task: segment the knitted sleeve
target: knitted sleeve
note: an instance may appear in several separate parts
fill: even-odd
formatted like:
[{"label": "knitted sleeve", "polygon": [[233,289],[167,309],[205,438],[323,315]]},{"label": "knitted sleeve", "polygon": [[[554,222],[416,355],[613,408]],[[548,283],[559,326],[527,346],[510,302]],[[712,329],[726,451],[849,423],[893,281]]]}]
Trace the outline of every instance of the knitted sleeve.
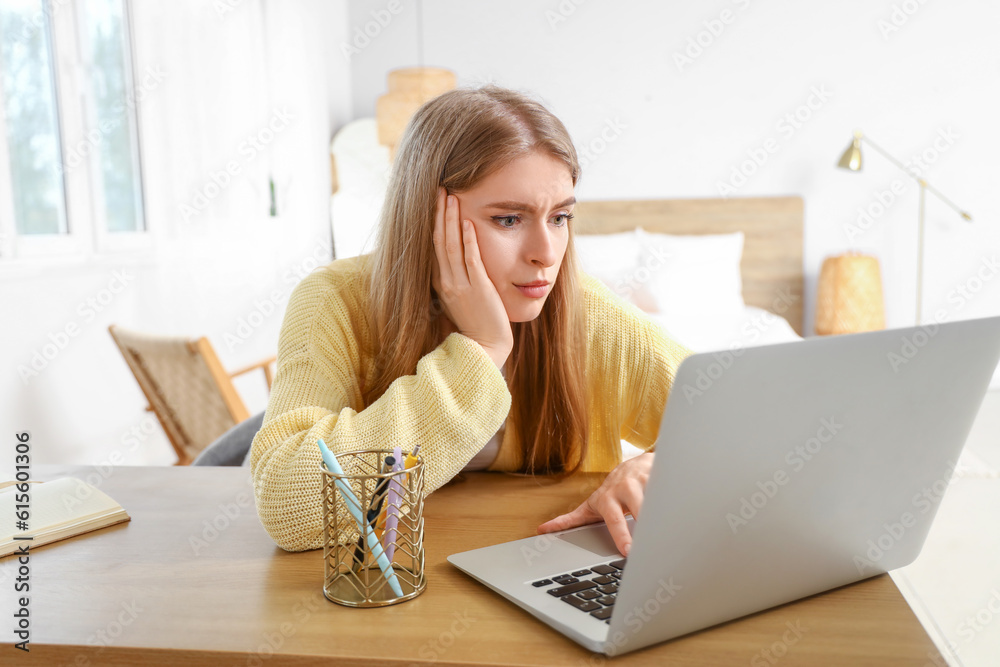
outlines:
[{"label": "knitted sleeve", "polygon": [[589,372],[593,394],[603,402],[591,412],[592,439],[587,470],[610,470],[620,462],[620,440],[625,440],[643,449],[650,449],[655,444],[663,414],[680,363],[693,352],[671,337],[633,304],[623,301],[598,280],[584,274],[585,295],[590,329]]},{"label": "knitted sleeve", "polygon": [[656,441],[669,394],[675,389],[674,381],[677,370],[684,358],[692,354],[691,350],[669,337],[661,327],[642,315],[637,315],[633,332],[638,346],[643,350],[643,354],[635,357],[632,376],[633,380],[626,396],[631,398],[626,403],[620,437],[642,449],[651,450]]},{"label": "knitted sleeve", "polygon": [[292,552],[323,546],[320,458],[317,439],[322,438],[335,453],[361,449],[402,447],[406,451],[419,443],[426,466],[425,493],[430,493],[457,474],[507,418],[511,398],[501,373],[478,343],[456,332],[418,362],[416,374],[397,378],[380,398],[367,407],[361,404],[360,380],[362,369],[359,336],[368,335],[358,323],[363,303],[356,287],[344,287],[320,271],[308,276],[292,292],[279,339],[277,370],[263,425],[253,442],[250,461],[257,511],[263,525],[277,545]]}]

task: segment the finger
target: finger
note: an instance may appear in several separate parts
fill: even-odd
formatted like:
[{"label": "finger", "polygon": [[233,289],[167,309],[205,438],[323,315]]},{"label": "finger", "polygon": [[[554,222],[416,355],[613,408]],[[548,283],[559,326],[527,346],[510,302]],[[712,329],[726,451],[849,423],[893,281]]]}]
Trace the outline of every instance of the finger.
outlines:
[{"label": "finger", "polygon": [[433,235],[434,248],[438,263],[438,285],[434,288],[440,293],[442,284],[451,284],[452,272],[446,249],[446,237],[445,214],[447,194],[445,188],[441,187],[438,194]]},{"label": "finger", "polygon": [[463,236],[460,228],[458,198],[454,195],[448,195],[445,209],[446,248],[451,270],[451,278],[455,287],[467,286],[469,284],[468,277],[468,271],[465,265],[463,242]]},{"label": "finger", "polygon": [[594,511],[586,501],[572,511],[554,518],[540,525],[537,529],[538,533],[548,533],[571,528],[596,522],[601,520],[601,516]]},{"label": "finger", "polygon": [[475,225],[469,220],[463,220],[463,235],[465,255],[465,262],[470,280],[470,284],[476,285],[481,284],[482,279],[488,279],[481,260],[478,243],[478,237],[475,229]]},{"label": "finger", "polygon": [[643,501],[644,490],[639,481],[633,479],[625,483],[619,492],[619,499],[621,503],[628,511],[634,519],[638,520]]},{"label": "finger", "polygon": [[621,507],[617,502],[609,501],[601,506],[598,510],[602,515],[614,542],[619,551],[622,555],[627,556],[631,545],[631,535]]}]

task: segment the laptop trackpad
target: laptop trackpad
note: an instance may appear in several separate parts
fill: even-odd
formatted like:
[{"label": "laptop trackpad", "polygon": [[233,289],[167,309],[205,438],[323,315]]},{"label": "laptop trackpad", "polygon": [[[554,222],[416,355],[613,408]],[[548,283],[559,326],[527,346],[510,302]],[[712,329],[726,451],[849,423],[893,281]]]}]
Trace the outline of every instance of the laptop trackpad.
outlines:
[{"label": "laptop trackpad", "polygon": [[[601,523],[588,526],[558,535],[557,538],[567,542],[603,557],[614,557],[621,556],[605,523]],[[626,519],[630,533],[634,533],[634,522],[630,517]]]}]

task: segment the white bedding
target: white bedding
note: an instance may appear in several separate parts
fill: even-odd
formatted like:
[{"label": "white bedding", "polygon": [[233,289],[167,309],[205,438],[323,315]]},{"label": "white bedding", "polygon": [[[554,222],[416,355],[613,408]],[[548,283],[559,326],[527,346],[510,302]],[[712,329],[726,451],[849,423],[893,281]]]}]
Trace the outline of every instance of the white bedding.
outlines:
[{"label": "white bedding", "polygon": [[698,318],[674,317],[664,313],[644,313],[647,317],[660,326],[674,339],[696,352],[702,352],[741,348],[800,340],[799,336],[785,319],[767,310],[752,306],[744,306],[743,311],[738,313],[708,314]]},{"label": "white bedding", "polygon": [[[768,311],[754,306],[744,306],[743,312],[735,314],[707,315],[697,319],[689,319],[682,317],[671,317],[661,313],[643,313],[651,320],[663,328],[670,337],[695,352],[704,352],[736,349],[798,340],[802,339],[784,318]],[[641,453],[640,449],[622,439],[623,460],[631,458]]]},{"label": "white bedding", "polygon": [[[743,235],[705,235],[690,237],[650,234],[636,229],[627,233],[575,237],[575,245],[584,271],[602,281],[614,293],[662,328],[668,336],[697,353],[734,349],[801,340],[789,323],[777,314],[743,303],[741,292],[740,263]],[[641,450],[622,439],[623,460],[640,454]],[[685,298],[678,302],[676,284],[683,284]]]}]

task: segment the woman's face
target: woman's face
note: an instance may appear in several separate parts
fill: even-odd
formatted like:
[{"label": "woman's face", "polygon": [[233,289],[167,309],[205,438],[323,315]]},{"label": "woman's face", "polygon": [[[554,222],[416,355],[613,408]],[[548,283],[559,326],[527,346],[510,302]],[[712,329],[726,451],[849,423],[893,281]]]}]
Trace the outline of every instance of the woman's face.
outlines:
[{"label": "woman's face", "polygon": [[[511,322],[531,321],[538,316],[556,280],[568,244],[568,226],[575,201],[571,173],[564,163],[544,152],[536,151],[514,161],[483,179],[475,188],[457,194],[461,218],[470,220],[474,224],[484,268],[499,294]],[[522,286],[543,281],[545,286],[528,288]]]}]

